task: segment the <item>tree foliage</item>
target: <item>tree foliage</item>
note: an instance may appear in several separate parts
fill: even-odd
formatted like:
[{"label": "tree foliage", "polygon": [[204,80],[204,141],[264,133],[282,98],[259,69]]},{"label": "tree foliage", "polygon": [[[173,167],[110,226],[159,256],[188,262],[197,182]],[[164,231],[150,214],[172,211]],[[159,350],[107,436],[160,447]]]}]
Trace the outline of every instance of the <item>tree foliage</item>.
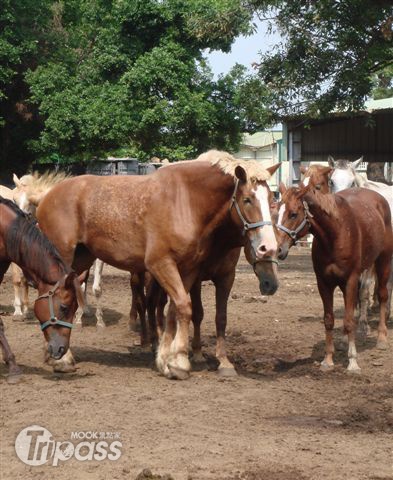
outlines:
[{"label": "tree foliage", "polygon": [[383,69],[393,64],[393,3],[389,0],[277,0],[269,2],[269,9],[263,0],[255,0],[250,3],[265,17],[275,17],[271,28],[277,28],[283,39],[273,52],[263,55],[259,67],[259,74],[267,86],[273,89],[276,114],[306,113],[313,116],[322,115],[334,109],[355,110],[361,107],[366,97],[370,95],[374,84],[375,75]]},{"label": "tree foliage", "polygon": [[[145,158],[155,155],[172,159],[190,157],[210,147],[232,149],[237,147],[243,128],[254,129],[261,120],[265,120],[263,108],[259,106],[266,91],[255,86],[255,79],[251,79],[242,68],[236,67],[232,73],[215,81],[203,55],[207,48],[228,51],[236,36],[251,32],[252,11],[244,7],[240,0],[118,0],[111,2],[104,0],[28,0],[32,8],[28,15],[22,7],[26,2],[8,0],[8,34],[11,46],[4,54],[10,66],[1,70],[0,79],[5,88],[1,102],[8,103],[15,109],[15,98],[9,95],[9,89],[15,88],[16,76],[23,89],[23,108],[31,114],[38,134],[27,136],[25,144],[35,156],[45,160],[87,159],[108,154],[127,154]],[[244,105],[245,93],[258,96]],[[9,126],[9,111],[6,122]]]}]

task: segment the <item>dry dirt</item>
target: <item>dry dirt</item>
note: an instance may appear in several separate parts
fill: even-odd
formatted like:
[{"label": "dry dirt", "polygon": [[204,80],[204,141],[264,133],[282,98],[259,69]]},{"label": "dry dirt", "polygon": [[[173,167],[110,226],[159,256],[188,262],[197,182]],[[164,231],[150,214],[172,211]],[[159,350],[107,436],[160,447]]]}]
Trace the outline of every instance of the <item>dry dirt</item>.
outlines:
[{"label": "dry dirt", "polygon": [[[127,324],[130,296],[127,274],[108,267],[104,270],[103,291],[104,318],[108,328],[97,333],[93,318],[86,319],[86,327],[72,333],[72,348],[78,361],[78,371],[74,374],[53,374],[50,368],[42,363],[42,336],[35,321],[14,323],[11,316],[12,286],[8,275],[1,288],[0,305],[9,340],[24,373],[23,382],[11,386],[1,377],[1,479],[80,480],[137,479],[292,480],[318,479],[377,480],[392,478],[393,386],[392,337],[386,352],[375,349],[377,317],[371,316],[372,335],[366,341],[358,343],[360,376],[346,373],[346,354],[342,336],[343,303],[341,294],[336,294],[336,369],[328,373],[321,372],[318,363],[323,359],[324,329],[321,321],[322,307],[307,249],[292,251],[287,261],[280,266],[280,289],[274,297],[260,297],[256,277],[243,259],[239,265],[229,305],[228,350],[239,374],[237,378],[221,379],[215,371],[214,350],[214,287],[208,283],[203,288],[205,315],[203,334],[208,370],[193,372],[190,379],[182,382],[166,380],[155,371],[153,355],[136,346],[138,335],[128,333]],[[122,443],[121,456],[117,461],[79,461],[73,458],[58,465],[27,466],[18,459],[14,451],[15,438],[22,429],[34,424],[46,427],[57,441],[69,441],[72,432],[103,432],[116,434]],[[7,371],[2,363],[0,372],[3,376]]]}]

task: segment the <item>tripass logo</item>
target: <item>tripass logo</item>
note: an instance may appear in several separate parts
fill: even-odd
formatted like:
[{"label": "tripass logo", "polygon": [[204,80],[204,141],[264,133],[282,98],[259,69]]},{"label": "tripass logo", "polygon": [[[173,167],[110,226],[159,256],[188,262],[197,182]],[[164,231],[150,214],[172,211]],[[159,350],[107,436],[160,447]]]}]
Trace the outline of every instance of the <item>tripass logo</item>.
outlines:
[{"label": "tripass logo", "polygon": [[[59,461],[63,462],[68,460],[73,457],[77,460],[82,461],[87,461],[92,460],[101,461],[107,459],[113,461],[119,459],[121,455],[122,443],[114,438],[120,438],[120,433],[90,432],[73,432],[70,438],[75,439],[83,440],[76,444],[69,441],[58,442],[54,440],[52,435],[46,428],[36,425],[32,425],[22,430],[18,435],[15,442],[15,450],[17,455],[21,461],[28,465],[35,466],[39,466],[44,464],[51,460],[52,466],[57,466]],[[110,439],[109,442],[103,439]]]}]

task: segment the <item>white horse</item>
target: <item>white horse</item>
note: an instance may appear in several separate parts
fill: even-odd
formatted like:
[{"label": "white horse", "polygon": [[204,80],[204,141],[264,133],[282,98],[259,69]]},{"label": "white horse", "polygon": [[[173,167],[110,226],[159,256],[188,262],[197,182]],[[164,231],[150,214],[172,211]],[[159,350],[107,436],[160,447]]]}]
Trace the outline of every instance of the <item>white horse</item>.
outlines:
[{"label": "white horse", "polygon": [[[333,193],[352,187],[358,187],[372,190],[380,194],[388,201],[392,215],[392,226],[393,224],[393,187],[382,183],[368,180],[366,175],[360,175],[356,170],[357,166],[363,161],[363,156],[353,162],[346,160],[335,160],[330,155],[328,158],[329,165],[334,169],[330,178],[330,185]],[[369,333],[369,327],[367,321],[367,309],[369,301],[369,290],[374,276],[374,272],[369,270],[364,272],[362,276],[361,285],[359,294],[360,306],[359,327],[359,332],[363,334]],[[389,316],[392,295],[393,283],[393,259],[392,261],[392,270],[388,286],[389,292],[389,298],[387,311]]]}]

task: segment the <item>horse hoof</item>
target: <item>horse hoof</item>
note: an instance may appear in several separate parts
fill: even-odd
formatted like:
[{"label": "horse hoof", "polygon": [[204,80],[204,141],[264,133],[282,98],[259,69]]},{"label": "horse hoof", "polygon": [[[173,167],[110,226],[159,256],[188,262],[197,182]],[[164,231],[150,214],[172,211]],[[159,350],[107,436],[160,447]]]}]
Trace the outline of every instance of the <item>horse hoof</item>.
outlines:
[{"label": "horse hoof", "polygon": [[129,332],[136,333],[138,333],[140,329],[139,330],[139,325],[137,323],[133,322],[128,324],[128,328]]},{"label": "horse hoof", "polygon": [[377,341],[376,349],[377,348],[379,350],[387,350],[388,346],[388,345],[386,340],[381,340]]},{"label": "horse hoof", "polygon": [[64,364],[60,365],[54,365],[53,368],[53,372],[56,373],[72,373],[76,372],[77,368],[75,365],[67,364]]},{"label": "horse hoof", "polygon": [[360,375],[361,373],[361,368],[359,367],[357,368],[350,368],[352,369],[347,368],[347,372],[350,374]]},{"label": "horse hoof", "polygon": [[167,372],[166,376],[171,379],[180,380],[186,380],[190,377],[190,372],[187,370],[168,364],[167,367]]},{"label": "horse hoof", "polygon": [[22,373],[15,373],[13,374],[9,374],[6,378],[8,384],[16,384],[20,382],[21,381],[23,377]]},{"label": "horse hoof", "polygon": [[204,359],[201,361],[196,361],[193,359],[190,361],[192,362],[192,366],[194,371],[203,371],[208,369],[208,365],[205,359]]},{"label": "horse hoof", "polygon": [[219,367],[217,371],[218,375],[222,377],[237,377],[238,375],[234,367]]},{"label": "horse hoof", "polygon": [[367,338],[370,334],[370,329],[368,325],[364,327],[359,327],[357,330],[357,336],[363,339]]},{"label": "horse hoof", "polygon": [[321,361],[320,368],[322,372],[325,372],[332,371],[334,368],[334,364],[328,364],[327,362],[323,361],[322,363]]}]

